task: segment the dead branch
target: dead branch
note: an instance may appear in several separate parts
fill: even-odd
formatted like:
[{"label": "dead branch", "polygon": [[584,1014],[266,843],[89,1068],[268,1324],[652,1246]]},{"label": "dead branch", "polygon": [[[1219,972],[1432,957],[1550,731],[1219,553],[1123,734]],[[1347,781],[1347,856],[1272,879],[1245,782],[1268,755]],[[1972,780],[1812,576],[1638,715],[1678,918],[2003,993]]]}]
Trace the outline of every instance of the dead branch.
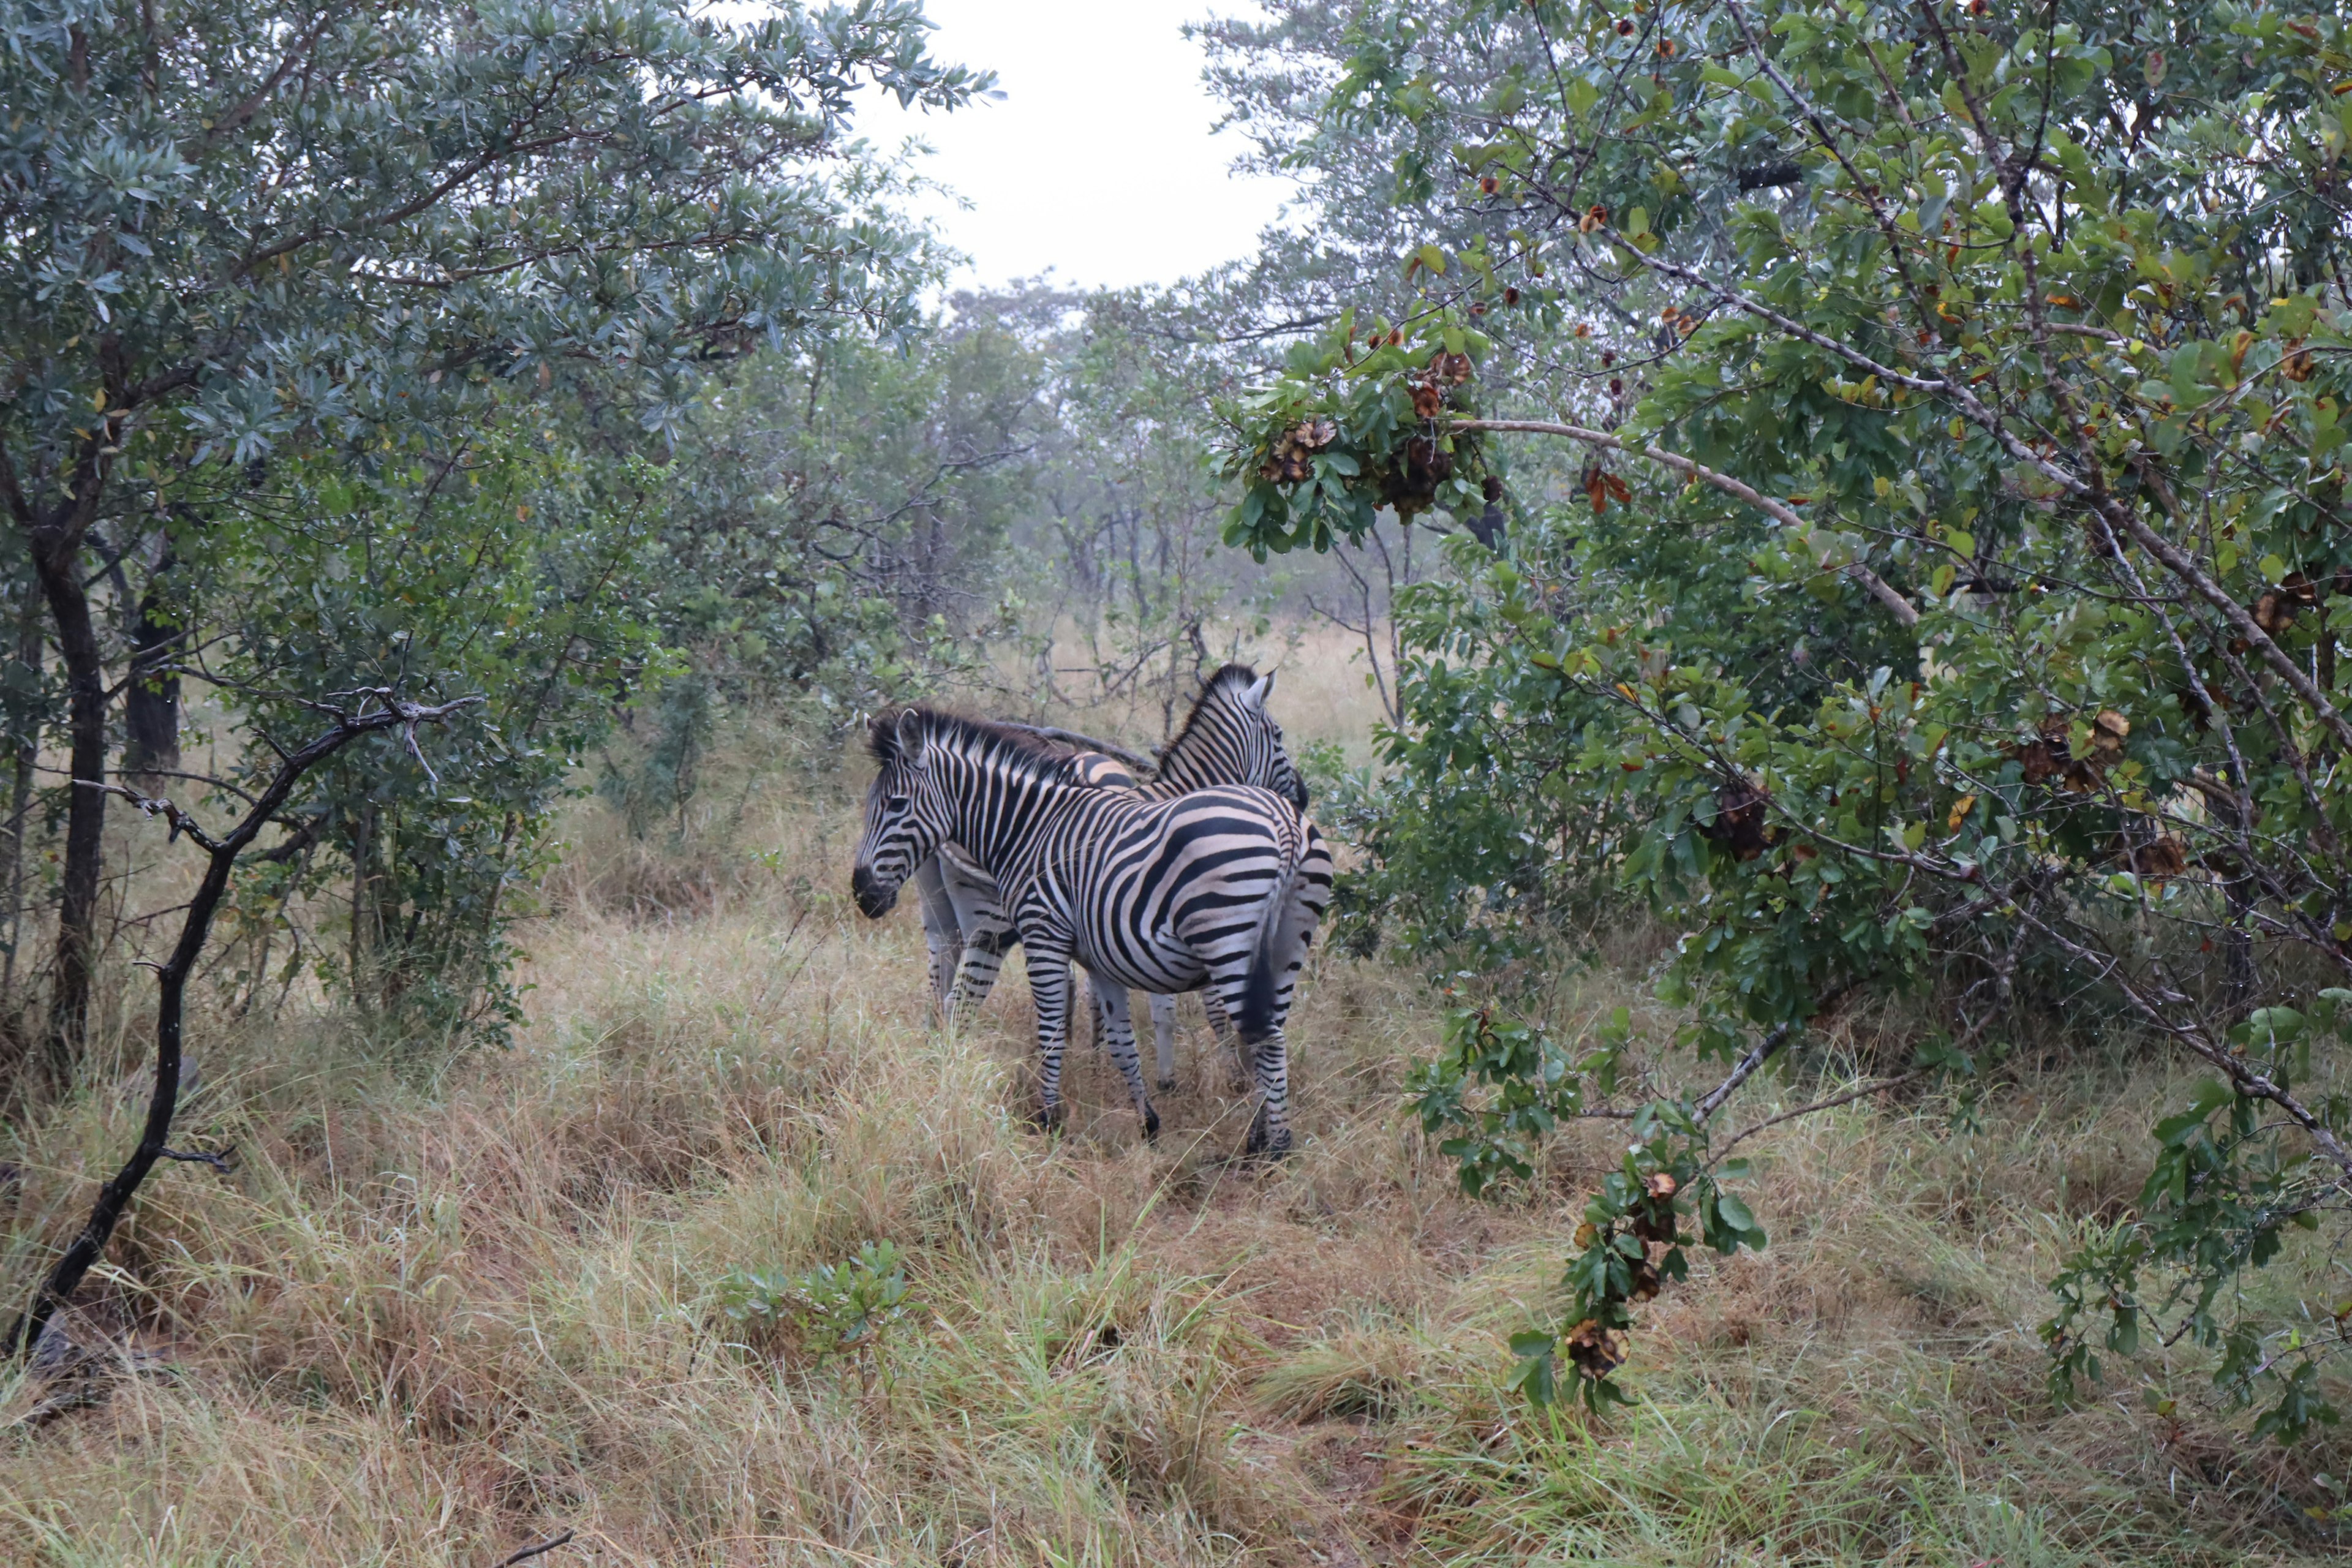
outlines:
[{"label": "dead branch", "polygon": [[569,1543],[575,1538],[576,1530],[567,1529],[560,1534],[545,1541],[519,1550],[500,1561],[495,1568],[512,1568],[516,1565],[551,1552]]}]

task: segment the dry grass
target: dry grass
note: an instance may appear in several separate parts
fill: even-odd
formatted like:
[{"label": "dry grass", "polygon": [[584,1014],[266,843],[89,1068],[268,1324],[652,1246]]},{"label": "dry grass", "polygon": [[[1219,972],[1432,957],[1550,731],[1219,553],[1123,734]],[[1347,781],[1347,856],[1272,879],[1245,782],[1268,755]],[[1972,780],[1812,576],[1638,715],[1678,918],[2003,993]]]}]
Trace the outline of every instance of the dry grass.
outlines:
[{"label": "dry grass", "polygon": [[[1212,658],[1236,658],[1276,673],[1276,706],[1293,747],[1319,742],[1339,746],[1349,766],[1364,766],[1373,759],[1372,732],[1381,713],[1363,639],[1324,621],[1286,620],[1265,625],[1227,620],[1204,628]],[[1167,726],[1181,721],[1193,691],[1184,680],[1170,689],[1164,653],[1143,679],[1106,681],[1094,665],[1090,646],[1078,627],[1066,622],[1055,629],[1056,669],[1052,689],[1061,700],[1045,697],[1036,670],[1008,653],[992,674],[1000,695],[973,699],[979,708],[1003,708],[1007,693],[1025,693],[1036,705],[1032,716],[1148,751],[1165,742]]]},{"label": "dry grass", "polygon": [[[187,1113],[187,1141],[240,1147],[236,1176],[171,1167],[150,1184],[76,1327],[117,1369],[62,1411],[23,1381],[0,1391],[0,1562],[47,1564],[487,1563],[562,1528],[579,1532],[551,1564],[1014,1564],[1271,1563],[2214,1563],[2324,1555],[2304,1472],[2244,1446],[2179,1363],[2178,1421],[2157,1418],[2128,1384],[2074,1413],[2049,1405],[2034,1331],[2053,1259],[2130,1195],[2151,1086],[2080,1077],[2021,1084],[1982,1136],[1948,1131],[1939,1107],[1852,1107],[1762,1137],[1755,1205],[1776,1233],[1763,1257],[1706,1264],[1655,1308],[1629,1380],[1641,1403],[1605,1421],[1530,1412],[1501,1391],[1506,1337],[1541,1311],[1578,1197],[1609,1154],[1600,1137],[1564,1140],[1528,1190],[1477,1205],[1398,1111],[1405,1066],[1432,1033],[1426,996],[1392,967],[1318,958],[1294,1028],[1305,1150],[1278,1173],[1231,1165],[1244,1112],[1193,1024],[1160,1146],[1142,1146],[1108,1062],[1074,1054],[1072,1131],[1051,1144],[1024,1131],[1027,1001],[1016,976],[962,1038],[928,1026],[914,916],[867,926],[840,900],[846,803],[803,780],[737,796],[737,840],[764,852],[656,853],[583,810],[530,965],[530,1022],[513,1050],[438,1064],[312,1012],[264,1029],[198,1028],[208,1083]],[[713,1281],[731,1268],[789,1272],[846,1257],[869,1239],[903,1247],[917,1305],[868,1361],[823,1365],[755,1348],[715,1309]],[[133,1126],[129,1085],[96,1089],[18,1134],[1,1278],[22,1281],[70,1224]],[[1604,967],[1570,981],[1562,1017],[1638,999],[1638,976]]]}]

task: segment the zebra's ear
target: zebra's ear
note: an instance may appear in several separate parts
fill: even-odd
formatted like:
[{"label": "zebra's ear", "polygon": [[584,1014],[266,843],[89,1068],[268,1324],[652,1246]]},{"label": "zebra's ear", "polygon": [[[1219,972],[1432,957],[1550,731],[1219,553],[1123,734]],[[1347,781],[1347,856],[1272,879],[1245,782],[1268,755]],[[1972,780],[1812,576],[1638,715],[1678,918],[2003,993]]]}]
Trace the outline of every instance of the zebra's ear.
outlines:
[{"label": "zebra's ear", "polygon": [[919,715],[912,710],[901,711],[897,721],[896,735],[897,747],[900,757],[908,766],[919,771],[926,765],[926,734]]},{"label": "zebra's ear", "polygon": [[1265,710],[1272,691],[1274,677],[1271,672],[1257,678],[1247,687],[1243,694],[1244,703],[1260,710]]}]

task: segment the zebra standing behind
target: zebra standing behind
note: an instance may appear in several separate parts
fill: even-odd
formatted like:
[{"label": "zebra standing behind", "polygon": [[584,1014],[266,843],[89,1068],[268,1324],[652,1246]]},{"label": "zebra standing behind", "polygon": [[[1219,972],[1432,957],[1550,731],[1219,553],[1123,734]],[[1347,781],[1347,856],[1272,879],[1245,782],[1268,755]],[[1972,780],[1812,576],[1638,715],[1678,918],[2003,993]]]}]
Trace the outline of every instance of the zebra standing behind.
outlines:
[{"label": "zebra standing behind", "polygon": [[[1216,784],[1253,784],[1282,795],[1304,814],[1309,795],[1269,709],[1275,675],[1260,676],[1248,665],[1232,661],[1209,676],[1181,728],[1160,756],[1157,779],[1140,785],[1118,761],[1097,753],[1076,752],[1069,762],[1075,776],[1098,787],[1126,787],[1162,800]],[[1012,921],[987,871],[950,842],[916,868],[934,991],[950,1016],[959,1017],[985,1002],[999,976],[1005,952],[1017,939]],[[1155,993],[1149,998],[1155,1038],[1156,1087],[1164,1091],[1174,1088],[1175,1013],[1172,997]],[[1213,991],[1203,995],[1212,1027],[1222,1037],[1233,1033]]]},{"label": "zebra standing behind", "polygon": [[1147,1139],[1158,1132],[1128,1016],[1127,988],[1161,994],[1209,989],[1233,1020],[1255,1068],[1261,1098],[1247,1152],[1286,1155],[1292,1144],[1284,1028],[1300,966],[1331,895],[1332,860],[1314,826],[1284,796],[1255,786],[1218,786],[1163,800],[1124,790],[1094,788],[1070,777],[1069,760],[1015,730],[918,707],[875,718],[868,742],[877,763],[851,879],[858,908],[871,919],[887,913],[916,866],[947,842],[958,845],[994,879],[1027,955],[1042,1064],[1041,1124],[1058,1123],[1074,959],[1097,978],[1111,1052],[1127,1082]]}]

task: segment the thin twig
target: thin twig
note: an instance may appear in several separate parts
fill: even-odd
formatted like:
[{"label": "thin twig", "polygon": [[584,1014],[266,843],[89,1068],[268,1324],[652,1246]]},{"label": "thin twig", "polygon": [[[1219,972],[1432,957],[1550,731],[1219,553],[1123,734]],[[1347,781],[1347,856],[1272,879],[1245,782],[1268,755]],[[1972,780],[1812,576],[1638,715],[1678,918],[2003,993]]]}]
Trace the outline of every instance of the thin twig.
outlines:
[{"label": "thin twig", "polygon": [[569,1543],[575,1538],[576,1530],[567,1529],[560,1534],[538,1543],[518,1550],[497,1564],[497,1568],[512,1568],[516,1565],[551,1552]]},{"label": "thin twig", "polygon": [[1835,1108],[1882,1091],[1897,1088],[1920,1077],[1927,1069],[1916,1068],[1905,1074],[1864,1085],[1844,1093],[1786,1110],[1759,1121],[1733,1135],[1715,1151],[1715,1160],[1719,1161],[1741,1142],[1775,1125],[1821,1111]]},{"label": "thin twig", "polygon": [[[1478,419],[1456,421],[1450,427],[1454,430],[1552,435],[1649,459],[1755,507],[1785,526],[1801,529],[1808,527],[1807,521],[1785,502],[1765,496],[1741,480],[1651,443],[1636,447],[1613,433],[1557,422],[1524,420]],[[1840,569],[1885,606],[1907,627],[1916,627],[1920,617],[1916,607],[1863,563],[1854,561]]]}]

